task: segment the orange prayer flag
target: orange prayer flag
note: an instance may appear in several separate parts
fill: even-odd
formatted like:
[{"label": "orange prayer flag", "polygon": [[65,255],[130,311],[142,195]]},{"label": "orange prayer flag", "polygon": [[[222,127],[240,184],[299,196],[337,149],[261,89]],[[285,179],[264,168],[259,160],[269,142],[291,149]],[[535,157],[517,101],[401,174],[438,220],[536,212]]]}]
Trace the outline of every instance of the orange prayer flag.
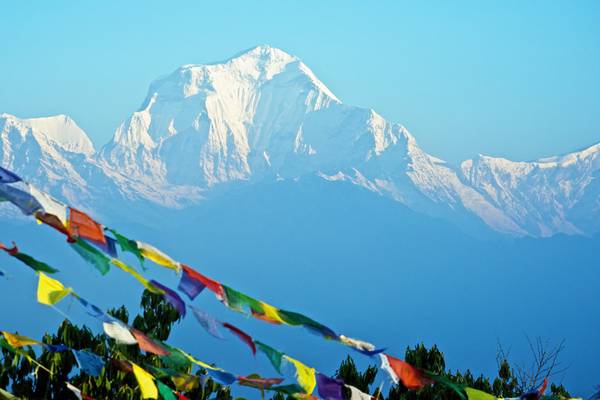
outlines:
[{"label": "orange prayer flag", "polygon": [[70,235],[88,239],[95,242],[106,244],[106,239],[103,230],[102,225],[95,221],[85,213],[73,208],[69,208],[68,230]]}]

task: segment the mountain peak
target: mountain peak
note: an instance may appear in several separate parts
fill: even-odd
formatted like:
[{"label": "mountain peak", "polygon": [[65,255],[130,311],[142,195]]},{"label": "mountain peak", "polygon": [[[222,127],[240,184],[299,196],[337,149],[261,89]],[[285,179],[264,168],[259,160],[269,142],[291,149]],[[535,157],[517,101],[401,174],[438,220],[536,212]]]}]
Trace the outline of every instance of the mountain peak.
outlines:
[{"label": "mountain peak", "polygon": [[62,114],[45,117],[22,119],[10,114],[0,114],[0,120],[4,120],[5,129],[10,126],[17,127],[23,132],[29,132],[38,139],[47,140],[57,145],[64,150],[75,153],[82,153],[87,155],[91,155],[95,152],[93,144],[87,135],[69,116]]}]

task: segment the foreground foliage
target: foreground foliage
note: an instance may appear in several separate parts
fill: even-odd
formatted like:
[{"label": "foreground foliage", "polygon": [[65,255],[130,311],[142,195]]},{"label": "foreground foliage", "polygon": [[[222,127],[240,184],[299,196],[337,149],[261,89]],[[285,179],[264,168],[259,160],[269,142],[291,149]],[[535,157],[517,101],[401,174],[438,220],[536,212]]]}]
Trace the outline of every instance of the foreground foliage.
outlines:
[{"label": "foreground foliage", "polygon": [[[101,356],[111,359],[99,377],[89,376],[78,369],[72,352],[50,352],[45,349],[38,355],[30,348],[24,349],[25,353],[51,371],[52,375],[30,363],[24,356],[2,349],[0,367],[0,388],[9,388],[14,395],[26,399],[75,399],[74,394],[67,389],[64,382],[69,381],[81,389],[83,393],[96,399],[132,400],[141,398],[135,377],[125,370],[119,360],[130,360],[149,369],[156,368],[153,372],[157,374],[168,368],[170,374],[191,374],[192,365],[165,360],[151,354],[142,354],[137,346],[120,345],[102,334],[96,335],[86,326],[78,327],[65,319],[58,328],[56,333],[44,335],[43,341],[48,344],[63,344],[74,349],[88,349]],[[502,352],[499,361],[498,375],[492,379],[482,376],[476,377],[468,370],[462,373],[447,370],[443,353],[435,346],[429,349],[420,344],[412,348],[406,348],[405,360],[413,366],[438,374],[459,385],[465,385],[493,394],[498,397],[517,397],[529,388],[523,388],[524,381],[516,368],[512,367]],[[400,384],[391,388],[386,395],[373,386],[380,371],[374,364],[360,372],[352,358],[347,356],[334,375],[349,385],[382,400],[416,400],[427,399],[452,400],[460,398],[451,389],[440,385],[429,386],[419,391],[410,391]],[[179,313],[158,296],[146,291],[141,298],[141,313],[133,319],[132,326],[160,341],[167,341],[174,325],[179,319]],[[222,386],[209,377],[204,370],[198,370],[194,375],[199,378],[185,387],[177,386],[169,379],[160,380],[174,389],[178,389],[190,399],[207,400],[233,400],[230,387]],[[130,324],[128,311],[123,307],[108,311],[112,316]],[[551,394],[569,397],[564,387],[551,385]],[[281,394],[274,394],[273,400],[292,399]],[[264,396],[257,391],[257,398]]]}]

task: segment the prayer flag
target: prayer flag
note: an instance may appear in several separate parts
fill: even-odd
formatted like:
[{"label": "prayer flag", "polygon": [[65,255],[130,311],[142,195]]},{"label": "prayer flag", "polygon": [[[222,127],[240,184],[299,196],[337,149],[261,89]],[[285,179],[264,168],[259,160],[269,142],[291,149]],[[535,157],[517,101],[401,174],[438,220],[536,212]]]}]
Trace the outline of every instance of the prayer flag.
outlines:
[{"label": "prayer flag", "polygon": [[223,323],[223,326],[228,329],[242,341],[248,345],[252,351],[253,354],[256,354],[256,347],[252,338],[247,334],[238,328],[228,323]]},{"label": "prayer flag", "polygon": [[79,389],[68,382],[65,382],[66,385],[68,389],[72,391],[76,397],[80,400],[83,400],[82,393]]},{"label": "prayer flag", "polygon": [[172,307],[175,308],[182,317],[185,317],[186,313],[186,307],[185,303],[177,293],[171,289],[165,286],[154,280],[150,280],[150,284],[155,287],[163,291],[163,296]]},{"label": "prayer flag", "polygon": [[42,343],[36,340],[23,336],[17,334],[13,334],[8,332],[2,331],[2,333],[8,343],[12,346],[16,348],[32,345],[41,345]]},{"label": "prayer flag", "polygon": [[71,243],[72,248],[85,260],[91,264],[103,275],[105,275],[109,272],[110,268],[111,259],[103,253],[91,245],[81,238],[77,238],[74,242]]},{"label": "prayer flag", "polygon": [[195,307],[190,306],[194,315],[200,324],[208,333],[217,338],[224,339],[221,333],[218,329],[218,327],[221,323],[214,317]]},{"label": "prayer flag", "polygon": [[261,390],[269,389],[271,386],[279,384],[285,379],[281,378],[262,378],[257,375],[246,376],[248,377],[238,376],[238,384],[242,386],[251,387]]},{"label": "prayer flag", "polygon": [[170,378],[177,390],[181,391],[188,392],[195,390],[199,385],[199,377],[192,375],[181,373],[177,373],[177,374],[170,376]]},{"label": "prayer flag", "polygon": [[318,393],[321,398],[325,400],[343,400],[343,390],[344,384],[342,380],[338,379],[331,378],[321,373],[317,373],[316,377],[317,383],[317,387]]},{"label": "prayer flag", "polygon": [[204,290],[205,286],[198,277],[198,273],[189,267],[181,263],[181,265],[183,272],[180,282],[178,286],[178,289],[183,292],[192,300],[193,300]]},{"label": "prayer flag", "polygon": [[377,354],[381,352],[383,351],[376,350],[374,345],[370,343],[360,340],[347,337],[343,335],[339,335],[339,340],[343,343],[366,355],[371,355]]},{"label": "prayer flag", "polygon": [[223,287],[220,283],[201,274],[197,271],[190,267],[186,265],[182,264],[182,268],[187,271],[191,279],[196,280],[202,284],[215,294],[219,300],[223,300],[225,297],[225,295]]},{"label": "prayer flag", "polygon": [[280,317],[286,324],[294,326],[303,326],[310,331],[327,339],[337,339],[338,335],[334,331],[327,327],[310,318],[303,315],[299,313],[283,310],[278,310],[278,314]]},{"label": "prayer flag", "polygon": [[106,241],[102,226],[85,213],[70,206],[69,211],[68,228],[70,235],[87,239],[91,241],[106,244]]},{"label": "prayer flag", "polygon": [[237,380],[235,375],[219,369],[208,369],[207,371],[210,376],[215,380],[220,383],[224,385],[229,385],[233,384]]},{"label": "prayer flag", "polygon": [[224,301],[227,307],[235,311],[242,313],[248,313],[252,310],[262,310],[260,307],[260,302],[242,293],[227,286],[223,285],[222,286],[225,294]]},{"label": "prayer flag", "polygon": [[254,317],[273,324],[283,324],[284,322],[280,316],[278,312],[279,310],[275,307],[266,303],[259,301],[260,310],[256,310],[252,309],[252,314]]},{"label": "prayer flag", "polygon": [[50,216],[54,216],[58,223],[56,228],[63,231],[66,230],[67,220],[67,206],[45,193],[39,190],[33,185],[29,184],[29,193],[33,196],[40,206],[40,210],[35,214],[40,213]]},{"label": "prayer flag", "polygon": [[53,305],[57,303],[70,293],[72,293],[72,288],[65,288],[60,281],[50,278],[44,274],[45,273],[40,272],[37,293],[37,298],[38,302],[44,304],[49,305]]},{"label": "prayer flag", "polygon": [[117,258],[118,254],[116,246],[116,240],[111,237],[107,236],[105,236],[106,242],[106,244],[101,243],[97,242],[90,242],[99,249],[104,253],[111,257],[112,258]]},{"label": "prayer flag", "polygon": [[85,309],[86,313],[91,316],[104,322],[108,322],[112,321],[112,317],[109,316],[103,311],[98,307],[90,303],[86,300],[76,295],[74,296]]},{"label": "prayer flag", "polygon": [[479,390],[468,387],[464,389],[467,395],[468,399],[469,400],[497,400],[497,398],[496,397],[492,395]]},{"label": "prayer flag", "polygon": [[141,253],[139,249],[136,241],[127,238],[119,233],[113,229],[106,229],[114,235],[122,251],[131,253],[135,255],[144,269],[144,258]]},{"label": "prayer flag", "polygon": [[163,383],[157,380],[156,379],[156,383],[158,390],[159,393],[164,400],[177,400],[177,399],[174,394],[170,387]]},{"label": "prayer flag", "polygon": [[22,180],[19,176],[12,172],[4,168],[0,167],[0,183],[6,183],[4,184],[17,182]]},{"label": "prayer flag", "polygon": [[265,354],[265,355],[270,361],[273,366],[278,373],[282,374],[282,363],[284,354],[281,352],[265,344],[258,341],[253,341],[258,349]]},{"label": "prayer flag", "polygon": [[49,352],[57,353],[58,352],[64,352],[70,350],[69,347],[66,346],[62,344],[55,345],[49,344],[43,344],[45,349]]},{"label": "prayer flag", "polygon": [[380,354],[381,362],[382,360],[381,368],[387,371],[395,383],[401,382],[407,389],[414,390],[420,389],[427,385],[433,383],[430,379],[424,376],[420,370],[401,360],[385,354]]},{"label": "prayer flag", "polygon": [[345,387],[349,389],[351,394],[350,399],[348,400],[371,400],[375,398],[370,395],[364,393],[358,389],[354,387],[349,385],[345,385]]},{"label": "prayer flag", "polygon": [[128,327],[122,322],[116,319],[112,319],[112,321],[108,322],[103,322],[103,328],[106,335],[110,337],[120,344],[133,345],[138,343],[135,337],[131,333]]},{"label": "prayer flag", "polygon": [[310,394],[313,392],[316,385],[315,369],[309,367],[305,365],[299,361],[292,358],[284,354],[284,359],[290,362],[295,366],[296,370],[296,378],[300,386],[301,386],[305,393]]},{"label": "prayer flag", "polygon": [[137,381],[141,391],[142,395],[142,399],[158,399],[158,390],[154,382],[154,377],[135,363],[131,363],[132,365],[134,375]]},{"label": "prayer flag", "polygon": [[13,248],[8,248],[0,242],[0,248],[6,252],[13,257],[17,258],[22,262],[27,265],[35,271],[39,272],[54,273],[58,272],[58,270],[49,266],[45,263],[37,260],[30,256],[24,253],[19,252],[19,249],[13,241]]},{"label": "prayer flag", "polygon": [[134,328],[133,327],[132,333],[136,340],[141,350],[145,351],[146,353],[150,353],[155,354],[161,356],[165,356],[169,355],[169,351],[161,346],[156,342],[140,331]]},{"label": "prayer flag", "polygon": [[9,184],[0,183],[0,198],[4,198],[20,209],[24,215],[32,215],[36,212],[42,209],[42,207],[36,199],[30,193],[30,184],[23,182],[18,182],[15,184],[7,185]]},{"label": "prayer flag", "polygon": [[104,366],[104,361],[97,355],[85,350],[73,350],[75,357],[80,369],[87,374],[93,376],[99,376]]},{"label": "prayer flag", "polygon": [[140,241],[136,241],[136,243],[141,255],[145,258],[150,260],[161,266],[178,271],[181,269],[179,263],[177,262],[161,251],[153,246],[146,243]]}]

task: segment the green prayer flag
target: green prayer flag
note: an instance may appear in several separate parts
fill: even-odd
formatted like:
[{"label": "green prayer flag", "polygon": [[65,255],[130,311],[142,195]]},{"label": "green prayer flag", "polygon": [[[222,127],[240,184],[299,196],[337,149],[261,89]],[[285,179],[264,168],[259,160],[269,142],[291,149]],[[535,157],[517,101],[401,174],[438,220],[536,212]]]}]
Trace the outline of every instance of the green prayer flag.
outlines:
[{"label": "green prayer flag", "polygon": [[281,352],[265,344],[258,341],[254,341],[257,348],[265,354],[265,355],[270,361],[273,366],[279,374],[283,374],[281,370],[284,353]]},{"label": "green prayer flag", "polygon": [[82,239],[77,237],[77,241],[71,244],[74,250],[84,259],[90,263],[103,275],[107,274],[110,269],[111,259],[102,252],[91,245]]},{"label": "green prayer flag", "polygon": [[451,380],[446,376],[438,375],[429,372],[425,372],[426,376],[431,379],[435,382],[451,389],[456,392],[459,397],[464,400],[468,400],[465,394],[464,386],[456,383]]},{"label": "green prayer flag", "polygon": [[45,272],[51,274],[60,271],[51,267],[43,262],[39,261],[28,255],[24,253],[17,253],[12,255],[30,267],[34,270],[38,272]]},{"label": "green prayer flag", "polygon": [[171,388],[165,384],[157,380],[155,382],[157,386],[159,393],[163,399],[168,400],[177,400]]},{"label": "green prayer flag", "polygon": [[248,309],[257,312],[262,312],[262,307],[259,301],[248,296],[229,287],[222,285],[225,293],[225,298],[227,306],[233,310],[243,313],[246,313]]},{"label": "green prayer flag", "polygon": [[137,257],[141,265],[144,269],[144,257],[143,257],[136,241],[130,239],[120,234],[113,229],[108,229],[115,237],[122,251],[132,253]]},{"label": "green prayer flag", "polygon": [[169,350],[170,354],[169,355],[161,356],[160,357],[166,367],[166,368],[179,369],[191,367],[192,363],[190,359],[178,349],[167,345],[164,343],[156,340],[159,344]]}]

